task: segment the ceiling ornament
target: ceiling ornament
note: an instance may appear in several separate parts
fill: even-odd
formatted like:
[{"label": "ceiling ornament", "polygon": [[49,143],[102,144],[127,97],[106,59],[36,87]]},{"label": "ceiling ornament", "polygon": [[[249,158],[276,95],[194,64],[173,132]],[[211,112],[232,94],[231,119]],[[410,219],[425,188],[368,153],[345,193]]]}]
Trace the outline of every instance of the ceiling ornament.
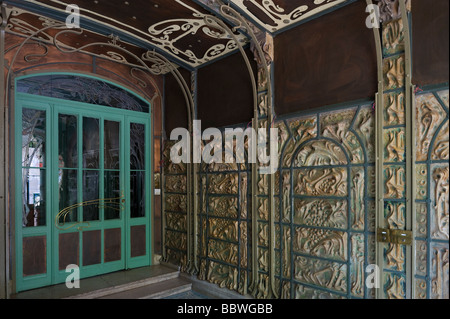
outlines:
[{"label": "ceiling ornament", "polygon": [[[169,57],[174,58],[175,62],[181,62],[194,68],[239,49],[235,42],[228,34],[224,34],[217,25],[208,26],[204,23],[204,19],[210,13],[191,0],[155,1],[148,3],[148,7],[144,6],[133,11],[132,7],[124,8],[128,15],[132,15],[137,24],[130,24],[125,15],[120,15],[115,7],[107,2],[102,5],[102,11],[96,12],[91,5],[87,6],[84,1],[72,0],[66,1],[32,0],[27,1],[45,8],[50,8],[64,14],[68,4],[75,4],[79,6],[82,19],[88,19],[96,24],[109,27],[111,32],[132,37],[144,43],[149,43],[153,48],[162,50]],[[248,39],[243,35],[236,33],[236,37],[241,43],[246,44]],[[153,17],[147,19],[144,12],[152,13]],[[170,9],[169,15],[166,9]],[[148,23],[146,27],[141,26]]]},{"label": "ceiling ornament", "polygon": [[348,0],[316,0],[312,1],[298,0],[292,0],[288,1],[282,0],[227,0],[227,2],[238,7],[241,12],[243,12],[267,31],[273,33],[295,24],[312,16],[337,5],[345,2]]}]

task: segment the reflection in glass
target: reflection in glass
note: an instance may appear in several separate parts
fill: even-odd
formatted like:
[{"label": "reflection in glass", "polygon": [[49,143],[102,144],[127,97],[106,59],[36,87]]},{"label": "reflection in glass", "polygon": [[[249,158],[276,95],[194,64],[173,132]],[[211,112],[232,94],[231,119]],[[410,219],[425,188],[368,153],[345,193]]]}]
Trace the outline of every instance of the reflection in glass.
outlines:
[{"label": "reflection in glass", "polygon": [[129,168],[136,170],[145,170],[145,125],[141,124],[131,123],[130,128],[130,147],[131,155],[130,159],[131,167]]},{"label": "reflection in glass", "polygon": [[99,220],[99,171],[84,171],[83,174],[83,221],[92,221]]},{"label": "reflection in glass", "polygon": [[119,169],[120,167],[120,122],[109,121],[105,120],[104,125],[104,149],[105,169]]},{"label": "reflection in glass", "polygon": [[46,112],[44,111],[24,108],[22,111],[22,167],[30,167],[43,168],[46,164],[45,152],[46,130]]},{"label": "reflection in glass", "polygon": [[145,171],[131,171],[130,174],[130,182],[131,186],[130,191],[131,199],[130,197],[131,205],[131,217],[134,218],[144,217],[145,215],[145,185],[145,178],[146,174]]},{"label": "reflection in glass", "polygon": [[77,127],[77,116],[69,115],[59,114],[59,132],[58,136],[59,140],[59,168],[78,168],[78,147],[77,138],[78,134]]},{"label": "reflection in glass", "polygon": [[[59,211],[63,210],[77,204],[78,202],[78,170],[67,170],[59,169]],[[75,209],[69,211],[68,214],[60,218],[59,223],[61,224],[73,222],[78,222],[78,208],[73,208]]]},{"label": "reflection in glass", "polygon": [[46,170],[42,169],[34,169],[26,168],[22,170],[22,183],[23,187],[22,192],[22,200],[23,208],[22,206],[23,218],[22,223],[23,227],[29,227],[46,226],[46,204],[45,200],[46,184]]},{"label": "reflection in glass", "polygon": [[92,118],[88,118],[84,117],[83,120],[83,167],[91,169],[99,168],[99,159],[100,145],[99,130],[99,119]]},{"label": "reflection in glass", "polygon": [[120,171],[105,171],[105,199],[115,199],[112,203],[110,201],[106,201],[104,211],[105,220],[117,219],[121,219],[121,200],[122,202],[120,187]]},{"label": "reflection in glass", "polygon": [[42,75],[30,77],[18,80],[16,91],[24,93],[61,99],[80,102],[95,105],[100,105],[127,110],[149,113],[150,109],[149,104],[128,91],[102,80],[78,75],[58,74],[53,74],[49,75]]}]

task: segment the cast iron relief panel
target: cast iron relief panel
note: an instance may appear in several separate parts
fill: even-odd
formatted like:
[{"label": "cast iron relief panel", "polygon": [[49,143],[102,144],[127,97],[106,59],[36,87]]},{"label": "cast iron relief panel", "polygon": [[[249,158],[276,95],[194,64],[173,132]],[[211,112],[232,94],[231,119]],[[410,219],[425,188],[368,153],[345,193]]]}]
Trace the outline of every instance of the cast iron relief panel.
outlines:
[{"label": "cast iron relief panel", "polygon": [[[383,129],[382,133],[383,155],[383,171],[381,181],[384,187],[384,223],[379,227],[392,229],[407,230],[407,189],[406,180],[407,176],[406,149],[407,140],[406,131],[406,116],[405,107],[406,103],[405,82],[405,40],[403,20],[398,17],[398,6],[389,6],[381,4],[384,24],[382,29],[384,90]],[[390,299],[403,299],[407,297],[407,246],[390,243],[379,243],[383,261],[382,262],[383,274],[381,280],[381,287],[384,297]],[[387,12],[389,11],[391,15],[390,20]],[[397,16],[393,21],[392,16]]]},{"label": "cast iron relief panel", "polygon": [[[198,236],[199,244],[199,279],[206,280],[219,286],[244,294],[248,294],[249,270],[249,233],[251,224],[248,207],[249,183],[250,174],[246,164],[202,164],[199,176],[200,182],[200,207],[198,220],[200,224]],[[231,150],[226,148],[224,154],[224,163],[227,156],[233,156]]]},{"label": "cast iron relief panel", "polygon": [[[365,266],[375,263],[375,241],[374,116],[371,104],[298,118],[291,118],[273,123],[279,130],[279,145],[280,167],[275,176],[275,254],[274,289],[280,298],[372,298],[375,294],[365,286]],[[252,242],[251,197],[251,170],[247,164],[202,164],[199,176],[198,250],[199,278],[243,294],[254,293],[257,298],[268,298],[271,277],[270,262],[269,181],[266,175],[258,175],[256,204],[257,231],[256,242]],[[168,153],[172,144],[168,143],[165,148],[165,197],[166,239],[165,246],[166,260],[186,269],[186,169],[184,165],[175,165],[169,162]],[[250,287],[253,279],[251,253],[253,245],[257,245],[257,287]]]},{"label": "cast iron relief panel", "polygon": [[417,142],[416,149],[416,228],[416,256],[415,283],[416,293],[415,298],[424,299],[449,299],[449,293],[449,90],[447,88],[419,93],[416,97],[416,138]]},{"label": "cast iron relief panel", "polygon": [[163,198],[164,220],[165,229],[163,230],[165,234],[164,238],[163,257],[165,261],[174,264],[181,266],[181,270],[185,272],[187,265],[187,174],[187,169],[185,163],[175,164],[170,161],[170,151],[175,142],[170,141],[166,141],[163,152],[164,182],[164,194]]},{"label": "cast iron relief panel", "polygon": [[374,263],[375,257],[374,242],[375,238],[374,130],[375,117],[371,106],[360,106],[333,112],[316,114],[306,117],[289,119],[275,124],[280,130],[280,161],[282,167],[277,175],[276,244],[277,267],[276,278],[281,298],[372,298],[375,293],[365,287],[365,266]]}]

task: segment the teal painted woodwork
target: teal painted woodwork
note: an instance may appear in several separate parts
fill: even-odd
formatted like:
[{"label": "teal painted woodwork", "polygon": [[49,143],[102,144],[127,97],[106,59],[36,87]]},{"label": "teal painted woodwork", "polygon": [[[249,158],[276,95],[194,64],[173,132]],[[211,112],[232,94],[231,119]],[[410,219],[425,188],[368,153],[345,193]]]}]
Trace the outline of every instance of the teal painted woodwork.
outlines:
[{"label": "teal painted woodwork", "polygon": [[[15,166],[16,274],[17,292],[65,282],[68,275],[65,263],[71,262],[79,265],[81,278],[89,277],[119,270],[151,265],[151,194],[152,185],[151,114],[124,109],[16,92],[15,97]],[[115,92],[124,91],[127,96],[134,93],[105,80],[99,80],[115,86]],[[16,86],[23,79],[31,80],[31,76],[16,79]],[[135,100],[146,101],[136,95]]]}]

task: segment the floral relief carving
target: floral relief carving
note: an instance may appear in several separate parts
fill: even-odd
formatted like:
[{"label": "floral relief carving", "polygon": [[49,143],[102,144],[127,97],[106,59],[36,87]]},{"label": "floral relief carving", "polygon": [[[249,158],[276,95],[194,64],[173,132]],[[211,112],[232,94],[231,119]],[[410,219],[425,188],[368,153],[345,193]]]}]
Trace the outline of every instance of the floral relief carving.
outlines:
[{"label": "floral relief carving", "polygon": [[294,188],[295,193],[300,195],[319,196],[346,196],[348,191],[347,188],[347,178],[348,174],[346,168],[328,168],[324,169],[297,170],[296,177]]},{"label": "floral relief carving", "polygon": [[170,159],[170,153],[171,149],[175,144],[175,142],[171,141],[167,142],[165,142],[163,154],[163,159],[164,169],[166,174],[176,174],[185,173],[186,171],[186,166],[184,163],[174,164]]},{"label": "floral relief carving", "polygon": [[308,258],[301,256],[297,256],[294,261],[294,275],[296,279],[307,284],[311,284],[341,292],[346,292],[347,288],[347,266],[344,264],[319,260]]},{"label": "floral relief carving", "polygon": [[226,243],[214,240],[208,240],[208,256],[211,258],[228,263],[229,264],[238,265],[238,245]]},{"label": "floral relief carving", "polygon": [[380,20],[384,23],[385,23],[391,20],[400,18],[401,16],[400,4],[399,1],[404,1],[405,3],[406,8],[409,12],[411,9],[411,0],[376,0],[380,9]]},{"label": "floral relief carving", "polygon": [[405,203],[399,202],[385,202],[385,217],[389,226],[390,229],[404,229],[406,225],[406,207]]},{"label": "floral relief carving", "polygon": [[449,160],[449,121],[447,120],[444,125],[441,129],[434,143],[434,146],[431,155],[432,160]]},{"label": "floral relief carving", "polygon": [[399,128],[397,129],[393,129],[385,130],[384,135],[385,144],[384,161],[387,162],[404,162],[406,155],[406,139],[405,132],[403,128]]},{"label": "floral relief carving", "polygon": [[385,273],[385,292],[388,299],[405,299],[406,297],[406,281],[404,277],[393,273]]},{"label": "floral relief carving", "polygon": [[296,227],[296,230],[294,242],[294,249],[299,252],[309,254],[315,256],[345,261],[347,258],[347,246],[348,234],[345,232],[334,231],[321,229]]},{"label": "floral relief carving", "polygon": [[437,167],[433,172],[434,190],[433,203],[434,207],[434,211],[432,217],[432,237],[438,239],[449,239],[449,199],[450,201],[449,192],[449,167]]},{"label": "floral relief carving", "polygon": [[384,117],[384,126],[396,125],[400,125],[405,124],[405,97],[403,92],[399,93],[390,93],[384,95],[384,104],[385,108]]},{"label": "floral relief carving", "polygon": [[236,221],[221,219],[211,218],[207,221],[209,221],[209,236],[215,238],[226,241],[230,241],[236,243],[238,242],[238,222]]},{"label": "floral relief carving", "polygon": [[432,260],[432,264],[431,266],[433,270],[432,272],[431,289],[431,299],[449,299],[449,251],[448,247],[437,246],[433,248]]},{"label": "floral relief carving", "polygon": [[[348,153],[352,163],[360,163],[364,162],[364,157],[362,147],[359,142],[356,136],[353,132],[349,130],[350,122],[342,122],[325,126],[322,133],[324,137],[328,137],[333,139],[339,143],[344,146]],[[351,120],[354,118],[348,118]]]},{"label": "floral relief carving", "polygon": [[347,227],[347,201],[343,200],[343,201],[319,199],[315,200],[305,200],[295,199],[294,223],[300,225],[346,229]]},{"label": "floral relief carving", "polygon": [[364,255],[364,235],[352,235],[351,240],[352,244],[352,248],[351,259],[352,260],[351,267],[351,277],[352,281],[351,288],[351,294],[362,297],[364,296],[365,278]]},{"label": "floral relief carving", "polygon": [[[417,148],[416,157],[418,161],[423,161],[427,160],[432,140],[439,126],[442,122],[446,115],[446,114],[442,107],[433,94],[428,94],[419,95],[416,97],[417,127]],[[445,143],[443,148],[445,151]]]},{"label": "floral relief carving", "polygon": [[405,269],[405,245],[389,244],[384,249],[386,261],[386,268],[393,270],[400,271],[404,271]]},{"label": "floral relief carving", "polygon": [[342,150],[336,143],[326,140],[316,140],[305,145],[299,153],[293,165],[297,167],[308,166],[337,165],[342,165],[347,164],[347,160],[345,154]]},{"label": "floral relief carving", "polygon": [[175,230],[184,232],[186,231],[187,219],[186,215],[182,214],[168,213],[166,213],[166,225],[167,229]]},{"label": "floral relief carving", "polygon": [[210,175],[209,182],[209,193],[214,194],[237,194],[239,190],[238,184],[238,178],[239,180],[238,174],[216,174]]},{"label": "floral relief carving", "polygon": [[166,181],[165,182],[165,186],[166,192],[173,193],[185,193],[187,188],[187,180],[186,176],[176,176],[166,175],[165,177]]},{"label": "floral relief carving", "polygon": [[166,211],[179,212],[186,212],[187,208],[187,200],[186,195],[185,195],[166,194],[165,199],[166,197],[166,205],[165,207]]},{"label": "floral relief carving", "polygon": [[396,19],[398,20],[393,20],[383,25],[383,29],[382,33],[383,39],[383,51],[385,55],[390,55],[398,53],[404,51],[404,28],[402,19]]},{"label": "floral relief carving", "polygon": [[389,58],[384,59],[384,64],[383,68],[385,90],[389,90],[396,89],[404,87],[405,81],[405,59],[404,55],[400,55],[400,56]]},{"label": "floral relief carving", "polygon": [[353,168],[352,171],[351,203],[352,223],[352,228],[358,230],[363,230],[365,222],[365,204],[364,200],[365,192],[365,184],[364,186],[365,175],[364,170],[360,168]]},{"label": "floral relief carving", "polygon": [[387,166],[384,173],[385,175],[385,198],[403,198],[405,194],[405,190],[406,176],[405,168],[402,166]]},{"label": "floral relief carving", "polygon": [[212,283],[217,284],[221,288],[226,288],[232,290],[238,290],[238,276],[239,272],[238,272],[237,268],[228,265],[222,264],[216,262],[210,261],[209,264],[207,276],[207,280]]},{"label": "floral relief carving", "polygon": [[187,247],[187,238],[186,233],[182,233],[173,231],[166,231],[166,240],[165,245],[166,247],[185,251]]},{"label": "floral relief carving", "polygon": [[225,217],[234,218],[238,218],[238,201],[236,197],[217,197],[209,196],[209,214],[213,216]]},{"label": "floral relief carving", "polygon": [[362,141],[362,146],[366,149],[367,159],[370,163],[375,162],[375,116],[373,110],[371,106],[362,107],[355,122],[354,127],[356,132]]}]

